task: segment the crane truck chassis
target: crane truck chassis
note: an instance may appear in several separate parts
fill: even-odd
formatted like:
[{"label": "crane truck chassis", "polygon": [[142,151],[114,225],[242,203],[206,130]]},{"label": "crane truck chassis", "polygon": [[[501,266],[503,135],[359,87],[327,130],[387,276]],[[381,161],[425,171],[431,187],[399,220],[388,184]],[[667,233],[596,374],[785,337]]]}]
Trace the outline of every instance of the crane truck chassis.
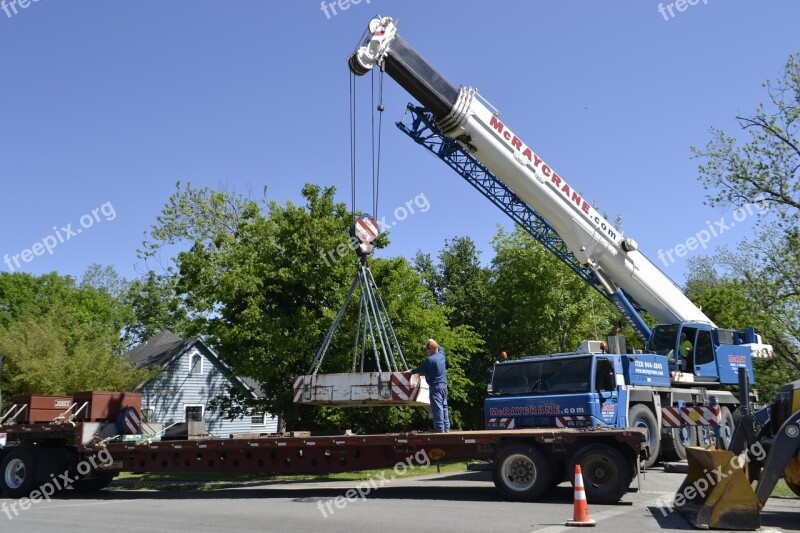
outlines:
[{"label": "crane truck chassis", "polygon": [[472,460],[492,460],[494,484],[507,499],[532,501],[560,480],[554,475],[559,469],[580,464],[583,469],[588,502],[616,503],[625,493],[638,473],[641,461],[647,454],[644,431],[634,429],[527,429],[507,431],[461,431],[445,433],[412,433],[330,436],[290,436],[272,435],[190,440],[159,440],[157,434],[123,435],[122,425],[113,418],[126,416],[131,407],[108,409],[110,420],[97,421],[14,424],[0,428],[0,487],[5,497],[25,497],[64,474],[78,491],[91,491],[105,488],[119,472],[208,472],[279,474],[304,474],[329,473],[393,467],[421,450],[435,463]]}]

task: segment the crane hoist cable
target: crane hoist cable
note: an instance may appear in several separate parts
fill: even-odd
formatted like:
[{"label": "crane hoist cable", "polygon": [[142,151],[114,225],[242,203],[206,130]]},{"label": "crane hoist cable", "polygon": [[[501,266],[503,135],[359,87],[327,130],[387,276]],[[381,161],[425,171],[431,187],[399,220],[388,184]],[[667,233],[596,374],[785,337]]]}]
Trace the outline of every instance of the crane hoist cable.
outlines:
[{"label": "crane hoist cable", "polygon": [[[380,180],[381,146],[382,118],[384,109],[383,100],[383,88],[384,72],[381,68],[378,75],[378,103],[376,107],[375,102],[375,69],[372,70],[371,96],[372,110],[372,150],[373,193],[373,213],[376,218],[378,217],[378,211]],[[375,128],[375,117],[376,111],[378,116],[378,122],[377,135]]]},{"label": "crane hoist cable", "polygon": [[[350,231],[351,244],[358,257],[357,270],[342,305],[325,336],[306,374],[293,379],[294,402],[339,407],[363,405],[365,400],[371,405],[416,405],[429,406],[427,387],[423,378],[411,375],[387,307],[370,268],[369,260],[380,232],[380,226],[373,216],[357,209],[357,183],[358,101],[355,84],[355,75],[351,71],[349,91],[351,202],[350,206],[353,222]],[[371,121],[370,138],[371,144],[372,212],[377,218],[380,188],[383,97],[383,70],[377,75],[373,72],[371,87]],[[344,354],[352,348],[350,373],[336,372],[330,374],[318,373],[326,354],[333,345]],[[342,322],[355,320],[354,339],[341,342],[335,336]],[[372,358],[377,371],[365,367],[367,358]],[[348,313],[348,306],[357,303],[353,300],[358,300],[357,309]],[[358,388],[357,399],[353,397],[353,387]],[[341,369],[347,362],[341,360],[337,365]]]},{"label": "crane hoist cable", "polygon": [[[396,372],[401,370],[397,360],[402,364],[402,370],[408,370],[408,366],[385,304],[369,266],[368,257],[372,253],[380,228],[371,215],[356,213],[356,187],[357,101],[355,83],[355,74],[350,74],[351,209],[354,221],[350,231],[351,240],[358,245],[355,250],[359,258],[357,273],[351,284],[344,301],[311,364],[308,374],[317,374],[336,331],[344,318],[346,310],[357,290],[359,303],[355,327],[351,372],[355,373],[357,368],[363,373],[368,348],[373,352],[378,371]],[[372,169],[372,211],[377,214],[380,173],[380,159],[383,101],[383,73],[380,72],[377,82],[379,104],[375,105],[375,80],[373,75],[371,98],[373,110],[371,119]],[[378,112],[377,131],[375,116]]]},{"label": "crane hoist cable", "polygon": [[[373,69],[371,84],[371,130],[370,135],[371,139],[372,187],[372,214],[377,218],[379,201],[382,136],[382,118],[384,109],[383,100],[383,89],[384,71],[380,70],[376,79],[375,73]],[[356,75],[351,72],[349,78],[349,110],[350,132],[351,213],[354,220],[359,216],[356,210],[357,196],[357,145],[358,141],[357,128],[357,112],[358,102],[356,90]],[[375,104],[376,92],[376,83],[378,104]],[[376,112],[377,116],[377,131],[376,128]]]},{"label": "crane hoist cable", "polygon": [[350,152],[351,192],[351,213],[354,219],[356,215],[356,137],[356,84],[355,75],[351,73],[350,78],[349,103],[350,139]]},{"label": "crane hoist cable", "polygon": [[[349,111],[350,133],[350,147],[351,187],[351,213],[354,222],[357,216],[356,209],[356,202],[357,198],[356,193],[356,147],[357,143],[356,128],[356,109],[357,105],[356,92],[356,76],[351,70],[349,73]],[[368,29],[365,29],[359,39],[358,43],[362,44],[366,42],[370,34]]]}]

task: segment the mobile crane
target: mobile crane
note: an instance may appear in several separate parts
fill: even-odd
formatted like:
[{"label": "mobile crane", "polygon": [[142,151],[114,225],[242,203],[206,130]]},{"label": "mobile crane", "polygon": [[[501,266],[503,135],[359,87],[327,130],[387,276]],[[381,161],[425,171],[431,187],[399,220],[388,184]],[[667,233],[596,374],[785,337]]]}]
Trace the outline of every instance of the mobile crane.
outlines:
[{"label": "mobile crane", "polygon": [[[36,494],[34,487],[64,473],[78,490],[96,490],[107,486],[118,472],[253,472],[291,474],[333,472],[392,467],[423,451],[435,461],[492,460],[494,484],[508,499],[534,500],[575,465],[582,465],[588,502],[611,503],[620,500],[637,474],[646,434],[632,419],[633,405],[643,405],[658,417],[662,396],[685,390],[688,398],[709,396],[697,382],[728,383],[734,369],[743,366],[752,382],[752,353],[767,349],[751,329],[742,332],[717,329],[657,268],[638,252],[636,242],[623,235],[479,101],[475,89],[455,89],[398,35],[393,20],[379,17],[371,21],[369,37],[348,60],[352,72],[362,75],[377,65],[384,69],[428,109],[412,108],[416,140],[427,147],[438,146],[438,155],[530,231],[538,227],[543,244],[616,304],[642,337],[647,337],[652,354],[603,354],[590,341],[576,354],[545,357],[588,381],[588,394],[597,402],[616,402],[621,410],[612,420],[594,411],[570,427],[526,427],[558,424],[541,424],[538,405],[532,418],[530,403],[520,406],[519,425],[481,431],[330,436],[242,435],[224,439],[161,441],[162,424],[151,423],[128,435],[126,418],[137,406],[123,403],[123,393],[93,392],[62,398],[32,396],[16,400],[7,413],[0,413],[0,489],[8,498]],[[691,380],[684,390],[670,383],[668,351],[678,352],[678,332],[694,330],[696,345],[702,333],[714,361],[704,361],[699,347],[690,355]],[[644,307],[667,324],[649,329],[637,312]],[[554,415],[556,401],[541,406],[542,416]],[[653,403],[639,402],[639,392]],[[575,366],[585,365],[583,371],[575,373]],[[555,418],[570,413],[560,409]],[[651,453],[654,434],[649,432]],[[577,361],[589,357],[589,364]]]},{"label": "mobile crane", "polygon": [[[718,402],[723,431],[729,440],[734,423],[731,411],[739,402],[731,392],[709,388],[738,382],[738,368],[746,368],[751,384],[754,380],[752,358],[772,356],[771,346],[763,344],[753,328],[735,330],[718,328],[664,273],[639,251],[637,242],[619,231],[587,200],[488,107],[474,88],[453,86],[398,34],[395,20],[378,16],[370,21],[368,35],[347,61],[354,75],[363,75],[378,66],[422,104],[422,108],[409,104],[407,122],[398,123],[399,128],[444,161],[614,304],[644,341],[650,354],[605,353],[600,343],[585,342],[579,352],[496,363],[485,408],[488,429],[552,426],[573,427],[641,427],[647,430],[651,465],[662,452],[684,459],[686,446],[697,438],[710,436],[710,431],[694,427],[710,420],[698,409],[699,419],[681,419],[682,411],[672,413],[669,409],[703,408],[711,401]],[[692,351],[679,358],[682,333],[692,342]],[[650,328],[638,311],[647,309],[660,323]]]}]

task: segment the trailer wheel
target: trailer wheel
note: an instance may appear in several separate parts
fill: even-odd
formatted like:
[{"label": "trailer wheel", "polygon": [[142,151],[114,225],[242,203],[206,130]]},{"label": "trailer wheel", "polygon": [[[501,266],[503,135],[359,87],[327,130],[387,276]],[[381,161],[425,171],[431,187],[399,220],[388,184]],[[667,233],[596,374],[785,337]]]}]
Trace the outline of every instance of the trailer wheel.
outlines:
[{"label": "trailer wheel", "polygon": [[493,463],[493,479],[496,487],[510,499],[518,501],[530,501],[535,499],[550,486],[553,478],[553,469],[550,459],[544,453],[534,446],[523,443],[515,443],[502,448],[497,455]]},{"label": "trailer wheel", "polygon": [[657,424],[656,418],[652,411],[644,404],[636,404],[631,407],[628,415],[629,421],[629,427],[640,428],[645,429],[647,433],[647,439],[646,443],[650,451],[650,455],[646,462],[646,467],[650,467],[655,464],[660,453],[660,443],[661,431]]},{"label": "trailer wheel", "polygon": [[114,477],[113,475],[106,475],[106,476],[84,479],[79,479],[72,482],[72,488],[77,491],[82,493],[95,492],[99,491],[105,488],[113,481]]},{"label": "trailer wheel", "polygon": [[[592,444],[583,447],[576,452],[571,461],[571,471],[574,472],[576,464],[580,464],[587,499],[588,503],[607,504],[613,504],[618,502],[626,492],[632,480],[631,467],[622,454],[616,449],[610,446],[602,444]],[[574,487],[574,474],[570,482]]]},{"label": "trailer wheel", "polygon": [[0,477],[0,487],[6,497],[15,498],[19,498],[27,496],[34,487],[36,472],[36,451],[25,448],[19,448],[10,451],[6,454],[0,466],[2,473],[2,477]]}]

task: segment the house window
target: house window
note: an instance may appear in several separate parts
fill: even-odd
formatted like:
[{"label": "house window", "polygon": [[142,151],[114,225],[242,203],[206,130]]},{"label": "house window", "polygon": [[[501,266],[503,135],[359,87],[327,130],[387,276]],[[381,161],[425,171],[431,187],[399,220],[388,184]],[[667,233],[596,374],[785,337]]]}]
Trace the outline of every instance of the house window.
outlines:
[{"label": "house window", "polygon": [[190,375],[202,375],[203,371],[203,361],[202,356],[196,351],[189,354],[189,371]]},{"label": "house window", "polygon": [[266,426],[266,413],[260,412],[253,412],[251,416],[251,426]]},{"label": "house window", "polygon": [[203,405],[185,405],[185,421],[188,422],[199,421],[203,421],[204,407]]}]

